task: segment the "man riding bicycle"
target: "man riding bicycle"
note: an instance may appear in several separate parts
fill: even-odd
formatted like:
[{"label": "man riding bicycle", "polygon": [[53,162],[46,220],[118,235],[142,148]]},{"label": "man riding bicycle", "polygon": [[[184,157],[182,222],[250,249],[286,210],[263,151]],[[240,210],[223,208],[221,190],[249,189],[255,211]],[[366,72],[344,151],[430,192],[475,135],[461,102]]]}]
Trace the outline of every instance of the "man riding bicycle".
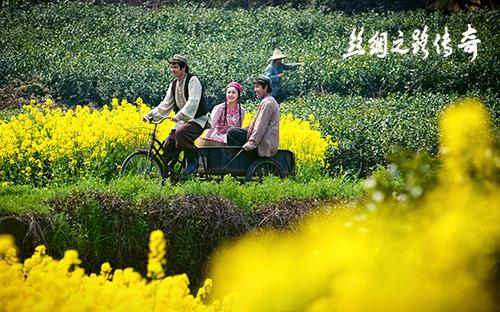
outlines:
[{"label": "man riding bicycle", "polygon": [[173,110],[176,113],[170,119],[176,122],[168,136],[163,143],[164,157],[165,163],[172,168],[175,163],[178,159],[180,152],[183,151],[188,164],[183,171],[183,175],[189,175],[195,172],[198,167],[198,161],[194,141],[202,134],[205,129],[211,128],[211,118],[204,100],[202,86],[198,78],[189,72],[188,62],[184,56],[176,54],[169,60],[171,74],[176,77],[170,84],[167,92],[164,98],[157,107],[147,114],[143,116],[143,121],[148,122],[152,120],[158,120],[167,115]]}]

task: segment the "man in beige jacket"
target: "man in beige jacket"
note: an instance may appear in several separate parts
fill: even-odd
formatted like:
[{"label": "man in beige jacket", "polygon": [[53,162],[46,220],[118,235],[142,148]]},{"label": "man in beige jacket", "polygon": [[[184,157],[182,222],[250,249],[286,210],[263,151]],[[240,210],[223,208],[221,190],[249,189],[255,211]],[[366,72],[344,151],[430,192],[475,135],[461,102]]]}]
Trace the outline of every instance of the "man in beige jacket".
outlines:
[{"label": "man in beige jacket", "polygon": [[256,113],[248,127],[244,128],[230,128],[227,133],[227,142],[228,146],[242,146],[245,151],[251,151],[256,149],[259,156],[268,157],[272,157],[277,153],[279,145],[279,126],[280,116],[278,103],[272,95],[271,78],[264,76],[255,79],[253,83],[256,97],[262,99]]}]

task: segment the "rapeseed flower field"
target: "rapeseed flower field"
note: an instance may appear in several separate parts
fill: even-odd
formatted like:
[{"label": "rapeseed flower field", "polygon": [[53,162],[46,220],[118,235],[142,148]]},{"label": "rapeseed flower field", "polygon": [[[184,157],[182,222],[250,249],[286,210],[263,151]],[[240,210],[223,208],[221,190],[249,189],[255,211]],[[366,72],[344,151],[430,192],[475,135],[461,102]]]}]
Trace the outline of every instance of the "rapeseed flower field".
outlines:
[{"label": "rapeseed flower field", "polygon": [[[151,109],[139,98],[133,104],[123,100],[113,99],[111,105],[104,105],[102,109],[92,109],[87,106],[77,106],[73,109],[63,110],[59,108],[54,108],[51,99],[39,105],[33,101],[24,107],[26,111],[5,121],[0,121],[0,135],[2,143],[0,147],[0,184],[5,186],[9,184],[25,184],[44,185],[48,183],[67,183],[84,178],[96,177],[108,179],[117,175],[123,161],[130,152],[146,142],[152,126],[142,122],[141,117]],[[280,126],[280,148],[292,150],[295,154],[298,165],[324,165],[325,152],[334,144],[330,137],[322,137],[316,121],[299,119],[288,114],[282,116]],[[160,125],[158,138],[165,139],[174,123],[169,119]],[[247,114],[243,126],[249,125],[253,114]]]}]

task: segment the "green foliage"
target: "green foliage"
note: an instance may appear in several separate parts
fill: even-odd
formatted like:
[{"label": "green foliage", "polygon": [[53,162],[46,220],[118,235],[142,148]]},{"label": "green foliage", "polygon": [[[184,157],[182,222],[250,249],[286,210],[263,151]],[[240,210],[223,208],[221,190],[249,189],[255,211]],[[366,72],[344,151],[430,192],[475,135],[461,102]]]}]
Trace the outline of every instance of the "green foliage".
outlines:
[{"label": "green foliage", "polygon": [[204,282],[200,279],[204,265],[216,247],[225,241],[229,240],[249,231],[250,227],[242,210],[237,208],[226,199],[214,197],[186,196],[178,198],[169,198],[163,197],[146,199],[140,202],[139,205],[151,229],[161,229],[167,236],[167,252],[168,274],[178,274],[182,272],[187,273],[194,285]]},{"label": "green foliage", "polygon": [[440,168],[440,163],[438,159],[429,155],[422,151],[415,153],[405,149],[401,149],[389,156],[389,163],[387,167],[378,167],[369,178],[363,181],[363,185],[366,191],[366,195],[364,201],[365,206],[370,210],[375,210],[382,201],[387,204],[394,203],[401,203],[400,207],[414,207],[428,190],[432,189],[438,182],[438,172]]},{"label": "green foliage", "polygon": [[[438,149],[437,121],[443,107],[460,97],[455,94],[425,93],[418,93],[413,95],[393,94],[384,98],[367,98],[356,96],[344,96],[324,94],[309,94],[303,98],[286,102],[281,105],[282,112],[291,113],[295,116],[305,118],[312,114],[318,119],[320,129],[322,133],[331,135],[334,142],[338,142],[338,146],[330,150],[327,157],[330,172],[336,174],[348,171],[365,176],[378,164],[386,164],[386,157],[402,146],[414,152],[422,150],[436,156]],[[471,92],[470,96],[478,96],[486,105],[492,114],[493,124],[497,128],[500,124],[500,98],[496,95],[488,92],[478,93]]]},{"label": "green foliage", "polygon": [[[99,4],[110,3],[118,3],[133,5],[139,5],[156,8],[160,6],[167,6],[183,4],[193,4],[204,7],[239,8],[258,8],[266,6],[274,6],[287,5],[296,8],[314,7],[324,10],[339,10],[347,12],[351,12],[369,10],[405,10],[428,7],[429,2],[435,1],[385,0],[357,0],[353,1],[341,0],[294,0],[290,1],[280,0],[273,0],[265,2],[261,0],[232,0],[230,1],[224,0],[137,0],[87,0],[87,2]],[[63,2],[77,1],[82,2],[82,0],[5,0],[3,4],[6,7],[12,7],[26,5],[30,5],[42,3]]]},{"label": "green foliage", "polygon": [[251,183],[241,184],[228,176],[222,182],[200,183],[195,181],[186,183],[180,186],[184,194],[189,195],[199,195],[207,197],[221,197],[230,199],[236,205],[251,214],[254,209],[260,206],[264,206],[285,200],[300,200],[298,201],[313,200],[346,199],[353,199],[361,194],[361,189],[359,184],[352,180],[346,177],[330,177],[312,178],[307,183],[302,182],[303,177],[299,177],[297,182],[293,179],[282,179],[274,177],[266,177],[263,183]]},{"label": "green foliage", "polygon": [[16,108],[14,109],[6,109],[0,110],[0,120],[7,121],[13,116],[15,116],[24,111],[23,110],[18,108]]},{"label": "green foliage", "polygon": [[[183,53],[189,58],[192,68],[207,86],[206,95],[210,105],[223,101],[223,87],[231,80],[241,81],[247,91],[252,89],[252,78],[262,73],[272,50],[278,46],[289,55],[288,61],[305,61],[305,69],[287,75],[283,89],[286,96],[296,96],[313,91],[327,91],[344,95],[383,96],[396,91],[412,92],[416,90],[463,93],[472,90],[500,90],[499,69],[496,54],[500,47],[499,33],[495,31],[498,18],[498,10],[482,10],[461,14],[430,13],[421,10],[393,13],[366,12],[350,16],[337,12],[325,13],[314,9],[270,8],[255,10],[233,10],[197,8],[187,5],[150,10],[138,7],[114,5],[99,6],[74,2],[37,5],[8,12],[9,18],[0,20],[0,83],[4,84],[15,79],[26,81],[37,75],[66,103],[107,102],[113,97],[133,99],[140,96],[154,105],[160,102],[171,79],[166,60],[175,53]],[[363,45],[368,49],[368,39],[377,31],[387,31],[391,40],[397,39],[398,30],[404,31],[406,47],[411,48],[413,30],[421,28],[428,25],[430,57],[422,61],[422,55],[405,55],[391,54],[384,59],[367,55],[343,59],[342,54],[348,50],[349,35],[354,28],[365,27]],[[468,23],[476,27],[480,41],[477,60],[470,62],[471,56],[456,47]],[[437,55],[431,43],[436,34],[442,34],[446,25],[449,30],[454,51],[448,59]],[[253,99],[253,92],[245,92],[244,100]]]},{"label": "green foliage", "polygon": [[[66,249],[77,249],[86,269],[93,272],[98,271],[101,263],[108,261],[114,267],[132,266],[140,270],[145,271],[148,232],[160,228],[167,234],[168,243],[167,254],[169,273],[189,273],[194,288],[201,277],[204,264],[215,248],[223,242],[264,224],[269,225],[291,224],[313,210],[315,202],[319,200],[351,200],[359,197],[362,192],[360,182],[345,178],[311,177],[309,184],[292,180],[267,179],[261,184],[242,184],[228,177],[219,183],[211,182],[191,181],[183,184],[159,186],[155,183],[136,178],[123,178],[104,183],[96,179],[69,186],[52,189],[40,189],[22,186],[11,186],[0,188],[0,227],[4,224],[3,218],[21,220],[17,225],[20,241],[27,240],[26,246],[34,246],[39,243],[46,244],[51,254],[60,258]],[[32,215],[37,216],[36,227],[25,228],[23,220],[33,220]],[[273,222],[276,210],[288,212],[281,217],[280,223]],[[40,233],[33,233],[32,228],[40,228]],[[23,254],[29,255],[33,250],[26,250]],[[265,209],[268,204],[273,210]]]},{"label": "green foliage", "polygon": [[[51,228],[48,232],[48,240],[58,242],[51,245],[61,251],[70,248],[76,249],[83,254],[88,266],[96,268],[103,262],[109,262],[115,266],[122,267],[128,264],[126,259],[144,259],[146,255],[147,237],[147,223],[137,216],[141,215],[138,210],[132,203],[113,193],[97,190],[76,190],[65,196],[57,195],[48,200],[49,204],[53,207],[55,215],[60,214],[64,215],[64,221],[60,218],[55,218],[55,222],[51,223]],[[64,235],[64,240],[60,236],[62,231]]]},{"label": "green foliage", "polygon": [[48,213],[51,209],[44,200],[62,191],[60,188],[33,188],[29,186],[12,185],[7,187],[0,187],[0,215],[19,214],[32,212],[43,213]]}]

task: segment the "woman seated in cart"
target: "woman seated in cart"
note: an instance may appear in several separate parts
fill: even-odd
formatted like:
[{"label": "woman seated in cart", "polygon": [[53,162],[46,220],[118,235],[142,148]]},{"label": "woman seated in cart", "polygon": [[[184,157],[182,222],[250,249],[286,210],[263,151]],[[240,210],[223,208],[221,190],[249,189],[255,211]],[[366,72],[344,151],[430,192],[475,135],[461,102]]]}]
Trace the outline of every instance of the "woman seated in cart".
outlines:
[{"label": "woman seated in cart", "polygon": [[213,126],[203,136],[198,139],[198,146],[223,146],[227,145],[227,132],[230,127],[241,127],[244,119],[245,111],[239,102],[239,100],[243,92],[243,87],[237,82],[230,82],[226,87],[226,101],[214,107],[211,113]]},{"label": "woman seated in cart", "polygon": [[271,157],[277,154],[279,143],[279,125],[280,119],[279,106],[276,100],[271,94],[272,90],[270,77],[262,76],[253,80],[254,90],[257,98],[262,99],[260,104],[249,126],[245,128],[237,128],[233,127],[228,130],[227,135],[227,146],[242,146],[245,151],[251,151],[256,150],[258,155],[264,157]]}]

